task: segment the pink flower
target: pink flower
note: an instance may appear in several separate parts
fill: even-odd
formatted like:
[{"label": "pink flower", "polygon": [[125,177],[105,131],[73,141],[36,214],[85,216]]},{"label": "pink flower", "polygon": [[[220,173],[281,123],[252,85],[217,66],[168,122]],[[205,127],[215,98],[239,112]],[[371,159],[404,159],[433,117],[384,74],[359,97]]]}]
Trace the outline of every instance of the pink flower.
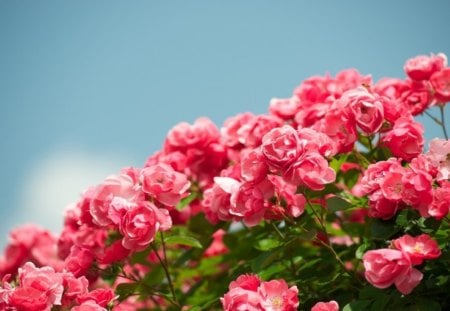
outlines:
[{"label": "pink flower", "polygon": [[396,121],[392,130],[387,133],[382,139],[383,143],[390,149],[392,153],[395,157],[399,157],[407,161],[409,161],[420,154],[422,151],[424,143],[423,132],[423,125],[411,119],[406,117],[407,118],[401,118]]},{"label": "pink flower", "polygon": [[339,108],[328,112],[322,120],[312,128],[327,135],[333,140],[336,146],[337,151],[340,153],[349,152],[353,150],[354,144],[357,140],[357,135],[356,126],[355,122],[344,116]]},{"label": "pink flower", "polygon": [[220,130],[221,136],[221,141],[227,146],[232,147],[236,147],[243,144],[242,140],[239,135],[241,127],[250,122],[255,117],[252,113],[246,112],[247,113],[242,113],[230,118],[226,119],[223,126]]},{"label": "pink flower", "polygon": [[99,185],[95,189],[90,202],[90,213],[92,216],[94,223],[100,226],[106,226],[113,223],[109,217],[110,202],[116,197],[119,197],[132,202],[136,201],[141,195],[140,190],[136,187],[136,183],[128,174],[121,174],[119,175],[113,175],[109,176]]},{"label": "pink flower", "polygon": [[107,309],[97,304],[95,301],[90,300],[88,301],[87,301],[78,306],[71,308],[71,311],[107,311]]},{"label": "pink flower", "polygon": [[222,229],[218,229],[213,235],[213,240],[209,247],[205,250],[204,255],[205,257],[209,257],[216,256],[228,253],[229,251],[227,247],[223,242],[223,236],[227,233]]},{"label": "pink flower", "polygon": [[337,152],[338,147],[334,141],[327,135],[310,128],[301,128],[297,131],[301,146],[304,150],[309,152],[311,151],[315,151],[319,153],[323,156],[328,158],[334,156]]},{"label": "pink flower", "polygon": [[402,181],[403,186],[401,195],[403,202],[415,208],[419,208],[422,206],[426,206],[430,205],[433,199],[432,186],[433,181],[431,175],[424,171],[416,169],[415,171],[410,170],[403,176]]},{"label": "pink flower", "polygon": [[79,277],[87,274],[88,270],[91,266],[95,258],[95,256],[91,249],[84,248],[74,245],[71,249],[69,256],[65,260],[65,266],[66,270],[72,272],[75,277]]},{"label": "pink flower", "polygon": [[384,121],[384,115],[383,102],[381,98],[373,94],[369,93],[367,89],[363,87],[360,87],[355,89],[345,92],[340,99],[342,103],[351,114],[355,120],[358,127],[364,134],[369,135],[373,134],[380,129]]},{"label": "pink flower", "polygon": [[326,302],[319,302],[314,305],[311,310],[312,311],[339,311],[339,306],[337,302],[333,300],[332,301]]},{"label": "pink flower", "polygon": [[379,190],[372,193],[369,197],[369,210],[368,215],[373,218],[378,218],[386,220],[392,218],[396,214],[398,209],[400,205],[398,201],[389,200],[385,198],[380,190]]},{"label": "pink flower", "polygon": [[407,234],[399,238],[392,241],[393,246],[404,253],[410,258],[412,265],[421,265],[424,259],[436,259],[441,255],[441,251],[436,241],[426,234],[422,234],[416,237],[413,237]]},{"label": "pink flower", "polygon": [[[19,268],[19,285],[12,293],[10,297],[10,304],[20,310],[50,310],[53,305],[61,305],[61,301],[64,289],[63,284],[63,278],[50,267],[36,268],[34,264],[28,261],[22,268]],[[33,308],[33,304],[35,304],[35,308]]]},{"label": "pink flower", "polygon": [[433,102],[433,98],[431,92],[431,87],[429,81],[422,81],[406,80],[407,89],[402,93],[400,98],[404,104],[409,110],[412,115],[416,115],[420,114],[429,107]]},{"label": "pink flower", "polygon": [[89,282],[87,278],[83,276],[78,278],[74,277],[72,273],[62,273],[63,279],[64,289],[63,302],[63,306],[71,304],[79,295],[83,295],[88,293]]},{"label": "pink flower", "polygon": [[217,142],[220,136],[219,131],[213,122],[207,118],[199,118],[192,125],[185,122],[181,122],[171,129],[167,135],[165,147],[166,151],[185,150],[189,148],[203,148],[213,142]]},{"label": "pink flower", "polygon": [[261,311],[261,305],[260,307],[261,297],[258,292],[258,288],[262,281],[255,275],[240,275],[236,281],[232,281],[229,286],[229,291],[223,296],[225,297],[220,298],[224,311]]},{"label": "pink flower", "polygon": [[361,180],[361,186],[362,190],[365,194],[369,194],[379,189],[386,175],[391,171],[397,171],[402,168],[401,164],[399,159],[394,158],[390,158],[385,161],[380,161],[369,165],[364,174]]},{"label": "pink flower", "polygon": [[186,175],[175,171],[173,168],[165,164],[156,164],[142,169],[140,177],[142,184],[142,191],[150,195],[163,204],[170,206],[175,206],[186,193],[190,186],[190,183],[187,179]]},{"label": "pink flower", "polygon": [[269,110],[270,113],[279,117],[285,120],[288,120],[293,119],[299,107],[299,102],[298,98],[294,97],[284,99],[274,98],[270,99]]},{"label": "pink flower", "polygon": [[267,175],[269,168],[267,161],[260,148],[256,148],[243,153],[241,160],[241,174],[242,178],[246,181],[259,182],[263,180]]},{"label": "pink flower", "polygon": [[251,119],[248,123],[242,125],[242,127],[238,130],[239,142],[249,148],[254,148],[260,145],[262,140],[262,137],[271,130],[278,127],[282,126],[282,120],[275,116],[269,115],[258,115]]},{"label": "pink flower", "polygon": [[166,209],[158,209],[152,202],[142,201],[127,211],[121,220],[119,228],[120,232],[123,236],[122,242],[124,247],[128,249],[137,251],[145,249],[154,239],[155,236],[158,231],[164,231],[170,229],[172,225],[172,222],[169,213]]},{"label": "pink flower", "polygon": [[229,221],[234,217],[230,213],[230,209],[231,205],[230,201],[231,197],[231,194],[236,193],[239,189],[241,183],[232,178],[228,177],[215,177],[213,186],[204,192],[204,198],[203,203],[205,206],[205,213],[208,220],[214,223],[220,220]]},{"label": "pink flower", "polygon": [[446,67],[440,71],[436,72],[431,76],[430,81],[435,93],[434,94],[434,95],[438,102],[443,103],[449,102],[450,100],[450,67]]},{"label": "pink flower", "polygon": [[421,272],[414,268],[412,266],[410,259],[399,250],[387,249],[370,250],[364,254],[363,259],[366,280],[377,288],[386,288],[394,284],[401,293],[405,295],[410,293],[420,282],[423,276]]},{"label": "pink flower", "polygon": [[437,181],[446,180],[450,179],[450,140],[447,140],[435,138],[431,140],[429,146],[429,150],[426,155],[431,164],[437,168],[437,172],[436,179]]},{"label": "pink flower", "polygon": [[244,222],[247,226],[254,226],[258,224],[262,219],[264,215],[266,208],[264,204],[264,195],[269,195],[263,192],[258,186],[251,183],[242,183],[237,192],[233,193],[230,199],[231,204],[230,208],[229,213],[239,219],[242,218]]},{"label": "pink flower", "polygon": [[302,152],[302,149],[300,144],[298,135],[296,130],[290,126],[286,125],[279,128],[275,128],[263,136],[261,148],[263,154],[267,160],[267,163],[274,168],[279,169],[283,169],[295,161],[299,157]]},{"label": "pink flower", "polygon": [[114,293],[112,289],[110,288],[99,288],[78,296],[76,300],[79,304],[83,304],[83,303],[91,301],[102,307],[106,307],[114,298]]},{"label": "pink flower", "polygon": [[317,152],[309,152],[304,154],[291,165],[287,169],[283,174],[284,179],[294,184],[301,184],[306,186],[313,190],[320,190],[324,189],[324,185],[335,181],[336,173],[333,169],[328,166],[328,162]]},{"label": "pink flower", "polygon": [[263,310],[270,311],[296,311],[299,304],[298,294],[298,290],[296,286],[288,287],[287,283],[282,279],[280,280],[273,280],[265,282],[262,282],[258,290],[261,297],[261,303]]},{"label": "pink flower", "polygon": [[409,77],[414,80],[425,80],[429,79],[431,75],[435,72],[440,70],[445,67],[447,62],[446,58],[444,54],[439,54],[437,55],[430,55],[432,56],[420,55],[415,57],[407,60],[404,66],[404,70]]},{"label": "pink flower", "polygon": [[419,209],[421,216],[426,217],[432,216],[439,220],[448,215],[450,207],[450,182],[442,182],[441,187],[433,189],[433,200],[431,205],[425,206]]}]

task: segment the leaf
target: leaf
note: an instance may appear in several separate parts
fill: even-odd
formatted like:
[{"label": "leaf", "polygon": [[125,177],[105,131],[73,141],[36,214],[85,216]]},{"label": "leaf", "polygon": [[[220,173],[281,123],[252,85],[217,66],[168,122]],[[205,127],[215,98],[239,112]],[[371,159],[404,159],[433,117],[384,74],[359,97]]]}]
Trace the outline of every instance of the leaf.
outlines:
[{"label": "leaf", "polygon": [[352,206],[349,202],[337,196],[334,196],[328,199],[327,200],[327,207],[330,212],[334,212],[344,210]]},{"label": "leaf", "polygon": [[267,251],[275,248],[279,246],[280,246],[281,242],[275,239],[267,238],[269,239],[265,239],[259,240],[255,246],[256,249],[263,251]]},{"label": "leaf", "polygon": [[179,212],[180,211],[183,209],[198,197],[198,193],[196,192],[191,192],[187,197],[185,197],[182,199],[180,201],[176,206],[176,208]]},{"label": "leaf", "polygon": [[364,243],[358,247],[355,253],[356,258],[358,259],[362,259],[363,256],[367,249],[370,248],[370,244],[366,242]]},{"label": "leaf", "polygon": [[371,304],[371,301],[365,300],[362,300],[358,301],[352,302],[344,306],[343,310],[341,311],[366,311],[368,306]]},{"label": "leaf", "polygon": [[175,235],[173,236],[165,237],[165,243],[167,244],[171,244],[184,245],[193,247],[197,248],[201,248],[203,247],[201,243],[196,239],[194,237],[188,236]]},{"label": "leaf", "polygon": [[136,292],[137,288],[140,285],[137,283],[121,283],[116,287],[115,292],[118,296],[119,294],[119,301],[123,301],[124,300],[128,297],[132,295]]},{"label": "leaf", "polygon": [[392,236],[400,230],[398,229],[392,221],[383,221],[378,219],[374,219],[371,228],[372,237],[376,239],[379,239],[384,240],[388,239]]},{"label": "leaf", "polygon": [[414,310],[423,311],[440,311],[441,309],[441,307],[439,303],[433,300],[425,298],[419,298],[417,301],[417,302],[414,307]]}]

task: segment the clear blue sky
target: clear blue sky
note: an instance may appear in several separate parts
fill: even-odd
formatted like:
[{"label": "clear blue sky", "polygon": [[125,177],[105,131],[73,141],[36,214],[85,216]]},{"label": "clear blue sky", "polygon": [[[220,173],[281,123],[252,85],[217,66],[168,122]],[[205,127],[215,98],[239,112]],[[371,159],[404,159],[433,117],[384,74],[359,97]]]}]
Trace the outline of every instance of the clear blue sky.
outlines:
[{"label": "clear blue sky", "polygon": [[[243,111],[266,112],[270,97],[287,97],[302,80],[314,74],[335,73],[341,69],[355,67],[363,73],[371,73],[375,79],[385,76],[403,77],[403,64],[406,59],[415,55],[441,51],[450,56],[450,1],[213,1],[25,1],[1,0],[0,6],[0,168],[3,176],[0,180],[0,215],[2,222],[0,234],[5,235],[11,226],[24,221],[16,215],[21,206],[22,187],[37,163],[55,150],[67,147],[93,152],[126,155],[130,165],[140,166],[148,155],[159,148],[166,133],[175,124],[183,120],[191,122],[200,116],[208,116],[220,126],[224,119]],[[426,124],[428,138],[442,133],[431,131],[431,122]],[[61,215],[55,215],[56,222],[62,221]]]}]

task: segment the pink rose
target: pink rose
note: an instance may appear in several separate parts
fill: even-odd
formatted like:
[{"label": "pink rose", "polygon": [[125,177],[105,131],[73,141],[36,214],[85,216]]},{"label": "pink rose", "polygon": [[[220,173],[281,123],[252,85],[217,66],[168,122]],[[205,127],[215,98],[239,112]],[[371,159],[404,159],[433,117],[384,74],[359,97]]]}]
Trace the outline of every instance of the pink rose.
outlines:
[{"label": "pink rose", "polygon": [[223,236],[227,233],[222,229],[218,229],[213,235],[213,240],[209,247],[205,250],[204,255],[205,257],[209,257],[216,256],[228,253],[230,251],[229,250],[223,241]]},{"label": "pink rose", "polygon": [[258,288],[262,281],[255,275],[240,275],[236,280],[231,282],[229,286],[229,291],[223,296],[225,297],[220,298],[224,311],[261,311],[261,305],[260,307],[261,297],[258,292]]},{"label": "pink rose", "polygon": [[296,130],[290,126],[286,125],[279,128],[275,128],[263,136],[261,148],[262,152],[266,159],[268,164],[274,168],[279,169],[283,169],[295,161],[299,157],[302,152],[302,149],[300,144],[298,135]]},{"label": "pink rose", "polygon": [[319,302],[314,305],[311,310],[312,311],[339,311],[339,306],[337,302],[333,300],[332,301],[326,302]]},{"label": "pink rose", "polygon": [[[12,293],[10,297],[10,304],[20,310],[50,310],[53,305],[61,305],[61,301],[64,289],[62,276],[54,271],[53,268],[49,267],[36,268],[34,264],[28,261],[23,267],[19,268],[19,285]],[[35,305],[33,309],[33,304]]]},{"label": "pink rose", "polygon": [[244,222],[247,226],[254,226],[258,224],[263,218],[266,208],[264,204],[264,195],[268,193],[263,193],[260,188],[252,183],[242,183],[237,192],[234,192],[231,196],[230,200],[231,204],[229,212],[230,214],[236,216],[234,217],[238,219],[242,218]]},{"label": "pink rose", "polygon": [[271,130],[275,128],[279,127],[283,124],[282,120],[275,116],[269,115],[257,115],[250,120],[239,129],[237,133],[239,137],[239,142],[249,148],[254,148],[260,145],[262,140],[262,137]]},{"label": "pink rose", "polygon": [[409,294],[420,282],[423,276],[421,272],[414,268],[412,266],[410,259],[399,250],[387,249],[379,249],[366,252],[363,257],[363,261],[365,270],[365,276],[368,282],[374,286],[381,289],[386,288],[394,284],[401,293],[405,295]]},{"label": "pink rose", "polygon": [[450,207],[450,182],[442,182],[442,187],[433,189],[433,200],[431,205],[425,206],[421,209],[419,209],[421,216],[426,217],[430,217],[428,216],[434,217],[439,220],[448,215]]},{"label": "pink rose", "polygon": [[94,261],[95,256],[91,249],[83,248],[74,245],[71,249],[69,256],[65,260],[65,266],[66,270],[72,272],[75,277],[79,277],[87,274],[88,270],[91,266]]},{"label": "pink rose", "polygon": [[287,169],[283,174],[283,178],[287,181],[297,185],[300,184],[305,185],[313,190],[320,190],[324,189],[324,185],[335,181],[336,173],[333,169],[328,166],[328,162],[317,152],[308,152],[300,157],[290,166]]},{"label": "pink rose", "polygon": [[173,168],[165,164],[157,164],[143,169],[142,168],[140,177],[142,184],[142,191],[150,195],[163,204],[170,206],[175,206],[185,195],[191,184],[187,179],[186,175],[175,171]]},{"label": "pink rose", "polygon": [[376,133],[381,127],[384,121],[384,117],[383,100],[379,97],[373,94],[369,93],[367,89],[363,87],[361,87],[345,92],[340,99],[340,100],[355,120],[357,126],[364,134],[369,135]]},{"label": "pink rose", "polygon": [[79,304],[83,304],[90,301],[94,302],[98,305],[102,307],[106,307],[114,298],[115,296],[113,290],[110,288],[98,288],[89,292],[78,296],[76,300]]},{"label": "pink rose", "polygon": [[281,280],[273,280],[265,282],[262,282],[258,289],[258,291],[261,297],[261,303],[263,310],[280,311],[295,311],[299,305],[298,290],[296,286],[293,286],[289,288],[287,284],[284,280],[280,279]]},{"label": "pink rose", "polygon": [[401,94],[400,98],[403,103],[407,106],[409,110],[412,115],[416,115],[420,114],[429,107],[433,104],[433,98],[431,92],[431,87],[429,81],[422,81],[406,80],[407,89]]},{"label": "pink rose", "polygon": [[436,72],[431,76],[430,81],[435,93],[434,94],[434,95],[438,102],[443,103],[449,102],[450,100],[450,67],[446,67],[440,71]]},{"label": "pink rose", "polygon": [[411,119],[412,118],[401,118],[396,121],[392,130],[387,133],[382,139],[383,143],[389,148],[394,156],[399,157],[407,161],[411,161],[415,157],[422,153],[424,143],[423,132],[423,125]]},{"label": "pink rose", "polygon": [[152,202],[142,201],[127,211],[121,220],[119,228],[120,232],[123,236],[122,242],[124,247],[127,249],[139,251],[144,249],[153,241],[156,234],[159,230],[164,231],[170,229],[172,225],[172,222],[169,213],[166,209],[158,209]]},{"label": "pink rose", "polygon": [[311,151],[315,151],[319,153],[323,156],[328,158],[334,156],[337,152],[338,147],[334,141],[327,135],[310,128],[299,128],[297,132],[301,145],[304,150],[309,152]]},{"label": "pink rose", "polygon": [[269,168],[266,158],[262,153],[260,148],[256,148],[243,153],[241,160],[241,174],[242,178],[246,181],[259,182],[263,180],[267,175]]},{"label": "pink rose", "polygon": [[380,161],[369,165],[365,171],[363,176],[361,180],[361,186],[362,190],[365,194],[369,194],[379,189],[381,184],[383,181],[387,173],[391,171],[396,171],[402,167],[399,159],[394,158],[390,158],[385,161]]},{"label": "pink rose", "polygon": [[232,178],[228,177],[215,177],[213,186],[204,192],[204,198],[203,203],[205,207],[205,213],[208,220],[214,223],[220,220],[229,221],[234,218],[230,213],[231,202],[230,204],[231,195],[239,190],[240,182]]},{"label": "pink rose", "polygon": [[90,202],[90,212],[93,218],[93,222],[99,226],[106,226],[112,223],[112,222],[108,215],[111,201],[117,196],[130,201],[136,201],[141,194],[139,189],[137,189],[135,181],[127,174],[121,174],[119,175],[113,175],[109,176],[99,185],[95,189]]},{"label": "pink rose", "polygon": [[422,234],[416,237],[413,237],[407,234],[399,238],[392,241],[393,246],[404,253],[410,258],[412,265],[421,265],[424,259],[436,259],[441,255],[441,251],[436,241],[426,234]]},{"label": "pink rose", "polygon": [[335,110],[329,111],[321,121],[315,124],[314,129],[327,135],[335,142],[336,148],[339,153],[343,153],[352,151],[355,143],[357,140],[357,136],[356,125],[354,121],[342,115],[342,110]]},{"label": "pink rose", "polygon": [[240,128],[251,121],[255,117],[252,113],[246,112],[247,113],[242,113],[230,118],[226,119],[223,126],[220,130],[222,142],[227,146],[235,148],[243,143],[239,136],[239,132]]},{"label": "pink rose", "polygon": [[380,190],[379,190],[372,193],[369,197],[369,207],[368,216],[374,218],[378,218],[386,220],[392,218],[397,212],[400,206],[400,202],[391,200],[385,198]]},{"label": "pink rose", "polygon": [[165,146],[165,151],[168,152],[178,150],[182,151],[191,148],[202,149],[212,142],[216,142],[219,140],[220,134],[215,124],[207,118],[199,118],[192,125],[185,122],[181,122],[171,129],[167,135]]},{"label": "pink rose", "polygon": [[298,98],[294,97],[290,98],[283,99],[275,98],[271,99],[270,101],[269,108],[269,112],[274,115],[278,116],[284,120],[292,120],[299,108],[299,102]]},{"label": "pink rose", "polygon": [[87,301],[78,306],[71,308],[71,311],[107,311],[107,309],[97,304],[95,301],[90,300],[88,301]]},{"label": "pink rose", "polygon": [[431,75],[435,72],[440,70],[445,67],[447,62],[446,58],[444,54],[440,54],[434,55],[429,56],[425,55],[420,55],[413,58],[407,60],[404,66],[404,70],[409,77],[414,80],[425,80],[429,79]]}]

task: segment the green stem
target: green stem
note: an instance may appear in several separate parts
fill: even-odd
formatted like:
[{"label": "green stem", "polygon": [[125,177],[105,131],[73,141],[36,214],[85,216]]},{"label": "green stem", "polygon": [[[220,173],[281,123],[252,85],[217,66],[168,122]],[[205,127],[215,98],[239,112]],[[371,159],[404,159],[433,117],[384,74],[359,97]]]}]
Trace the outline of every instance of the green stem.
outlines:
[{"label": "green stem", "polygon": [[[153,243],[151,245],[152,249],[157,257],[165,273],[173,300],[169,299],[167,299],[181,310],[181,307],[177,300],[175,292],[171,278],[170,274],[168,270],[168,266],[166,265],[166,261],[160,256],[157,249]],[[164,245],[163,248],[164,258],[166,258],[165,249]],[[161,235],[162,240],[163,240],[163,236]]]},{"label": "green stem", "polygon": [[285,237],[284,235],[279,229],[274,222],[270,222],[271,225],[279,236],[280,236],[280,237],[284,242]]},{"label": "green stem", "polygon": [[444,135],[445,139],[449,140],[448,139],[448,136],[445,123],[444,112],[444,105],[439,105],[441,118],[441,124],[440,124],[443,130]]}]

